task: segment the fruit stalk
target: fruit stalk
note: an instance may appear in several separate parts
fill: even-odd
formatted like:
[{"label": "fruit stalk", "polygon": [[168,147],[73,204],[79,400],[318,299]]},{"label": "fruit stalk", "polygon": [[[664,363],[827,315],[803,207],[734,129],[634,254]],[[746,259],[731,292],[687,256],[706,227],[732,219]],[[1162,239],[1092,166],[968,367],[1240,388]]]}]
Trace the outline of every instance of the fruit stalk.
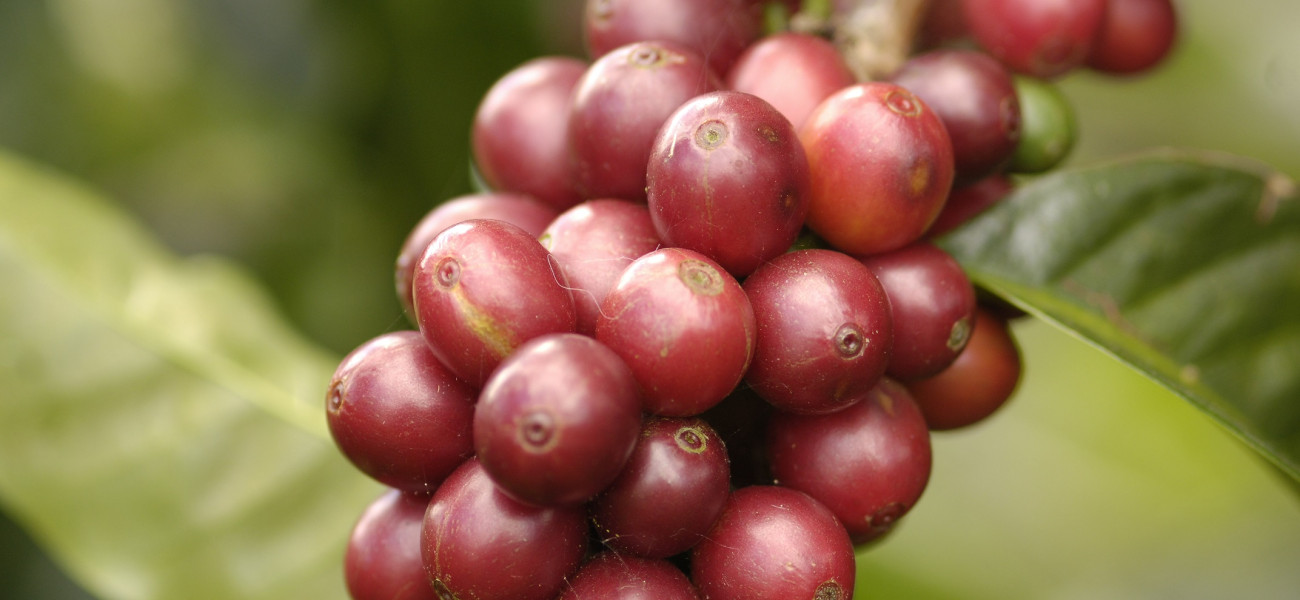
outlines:
[{"label": "fruit stalk", "polygon": [[792,28],[800,31],[817,33],[830,31],[834,42],[859,81],[879,80],[886,77],[897,69],[911,53],[916,35],[928,7],[930,0],[830,0],[832,11],[828,18],[806,13],[793,20]]}]

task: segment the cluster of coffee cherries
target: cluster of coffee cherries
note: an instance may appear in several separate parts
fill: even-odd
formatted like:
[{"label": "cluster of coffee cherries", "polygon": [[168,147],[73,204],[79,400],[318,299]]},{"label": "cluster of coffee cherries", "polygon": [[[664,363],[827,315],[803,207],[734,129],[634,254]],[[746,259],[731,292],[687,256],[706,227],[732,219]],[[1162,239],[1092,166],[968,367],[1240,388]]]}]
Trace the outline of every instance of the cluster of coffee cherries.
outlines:
[{"label": "cluster of coffee cherries", "polygon": [[817,33],[763,30],[764,15],[798,14],[800,3],[745,0],[591,0],[583,14],[589,58],[536,58],[507,73],[485,94],[472,125],[473,164],[484,191],[439,203],[412,231],[397,258],[397,291],[415,329],[385,333],[359,346],[339,364],[326,397],[328,425],[338,448],[358,469],[390,488],[359,517],[345,555],[346,584],[354,599],[527,600],[580,599],[845,600],[855,593],[855,553],[889,533],[920,499],[931,472],[930,432],[981,423],[1011,396],[1020,377],[1020,354],[1007,326],[1012,309],[985,302],[956,261],[931,241],[1007,195],[1014,174],[1043,172],[1059,163],[1072,143],[1069,112],[1051,80],[1076,68],[1133,74],[1157,64],[1173,42],[1176,21],[1169,0],[966,0],[929,3],[911,57],[886,79],[858,81],[833,43]]}]

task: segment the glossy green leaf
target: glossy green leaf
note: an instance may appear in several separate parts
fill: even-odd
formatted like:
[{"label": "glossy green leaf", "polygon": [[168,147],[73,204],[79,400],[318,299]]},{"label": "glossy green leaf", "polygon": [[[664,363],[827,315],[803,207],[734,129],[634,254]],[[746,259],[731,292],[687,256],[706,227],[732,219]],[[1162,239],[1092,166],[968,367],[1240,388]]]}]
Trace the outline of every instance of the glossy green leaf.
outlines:
[{"label": "glossy green leaf", "polygon": [[1300,205],[1290,178],[1240,159],[1216,155],[1164,152],[1157,154],[1045,176],[1024,184],[1011,197],[942,242],[966,266],[974,281],[1031,313],[1057,324],[1153,378],[1212,416],[1293,478],[1300,477]]},{"label": "glossy green leaf", "polygon": [[340,457],[326,431],[321,398],[336,361],[289,331],[274,308],[244,274],[218,260],[200,257],[179,259],[152,241],[149,234],[95,195],[7,155],[0,155],[0,393],[0,501],[81,583],[102,597],[118,599],[345,598],[340,569],[344,542],[362,507],[380,491]]}]

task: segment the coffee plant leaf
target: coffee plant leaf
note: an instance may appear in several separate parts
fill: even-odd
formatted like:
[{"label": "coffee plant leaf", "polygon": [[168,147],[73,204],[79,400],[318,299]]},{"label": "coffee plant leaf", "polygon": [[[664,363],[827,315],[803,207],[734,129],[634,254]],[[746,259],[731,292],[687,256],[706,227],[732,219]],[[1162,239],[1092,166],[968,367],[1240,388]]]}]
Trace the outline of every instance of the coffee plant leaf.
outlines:
[{"label": "coffee plant leaf", "polygon": [[1101,164],[1069,169],[1021,182],[1008,198],[940,242],[960,260],[978,285],[1035,316],[1055,324],[1154,379],[1203,411],[1293,479],[1300,479],[1300,289],[1300,202],[1291,178],[1243,158],[1195,151],[1162,150]]},{"label": "coffee plant leaf", "polygon": [[211,257],[179,258],[158,244],[146,230],[98,195],[10,155],[0,154],[0,386],[0,504],[80,583],[98,597],[123,600],[346,598],[341,572],[342,548],[361,509],[381,491],[343,460],[331,441],[324,421],[324,393],[337,359],[298,336],[252,279],[233,265]]}]

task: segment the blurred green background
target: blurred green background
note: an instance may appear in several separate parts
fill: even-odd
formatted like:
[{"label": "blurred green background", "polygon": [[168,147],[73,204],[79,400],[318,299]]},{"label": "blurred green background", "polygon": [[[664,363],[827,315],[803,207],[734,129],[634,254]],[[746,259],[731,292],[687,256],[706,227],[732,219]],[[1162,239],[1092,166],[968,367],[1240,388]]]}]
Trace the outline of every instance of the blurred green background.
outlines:
[{"label": "blurred green background", "polygon": [[[380,332],[407,326],[392,290],[392,262],[406,233],[435,203],[468,191],[468,122],[481,95],[505,71],[539,53],[582,54],[576,0],[371,0],[0,0],[0,145],[106,192],[180,254],[220,253],[248,267],[270,290],[288,320],[339,355]],[[1097,352],[1039,323],[1021,323],[1017,330],[1027,351],[1027,378],[1017,400],[989,424],[967,432],[936,436],[936,471],[926,498],[897,534],[865,556],[861,587],[895,590],[931,589],[939,597],[1017,597],[1004,576],[1007,561],[1019,561],[1032,588],[1051,587],[1059,598],[1282,598],[1300,586],[1300,509],[1292,489],[1195,410]],[[1078,110],[1082,140],[1072,160],[1080,163],[1157,146],[1191,146],[1251,156],[1300,176],[1300,2],[1182,0],[1184,42],[1160,72],[1119,81],[1083,73],[1061,82]],[[86,598],[45,559],[17,525],[0,518],[0,598]],[[943,580],[932,579],[934,562],[952,566]],[[1061,555],[1043,557],[1044,535]]]}]

